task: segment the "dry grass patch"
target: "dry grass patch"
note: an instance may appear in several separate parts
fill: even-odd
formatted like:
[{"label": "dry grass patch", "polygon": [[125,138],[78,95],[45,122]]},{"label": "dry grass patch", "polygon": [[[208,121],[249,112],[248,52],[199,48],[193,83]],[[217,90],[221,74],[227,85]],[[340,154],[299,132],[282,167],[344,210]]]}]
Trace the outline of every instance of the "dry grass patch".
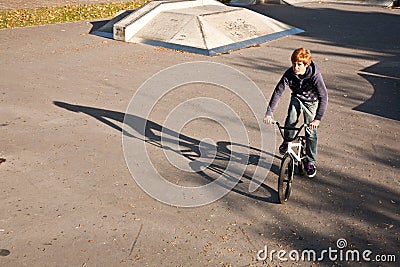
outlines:
[{"label": "dry grass patch", "polygon": [[60,7],[43,7],[31,9],[5,10],[0,11],[0,29],[5,28],[12,28],[48,24],[63,23],[67,22],[91,20],[113,17],[118,11],[136,9],[149,2],[145,0],[137,0],[137,1],[118,3],[92,4],[69,5]]}]

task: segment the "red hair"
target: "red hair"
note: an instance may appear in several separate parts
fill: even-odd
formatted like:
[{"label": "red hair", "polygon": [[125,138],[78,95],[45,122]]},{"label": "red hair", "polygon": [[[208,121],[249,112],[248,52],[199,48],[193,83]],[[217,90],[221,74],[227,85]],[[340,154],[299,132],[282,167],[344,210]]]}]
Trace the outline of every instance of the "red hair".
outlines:
[{"label": "red hair", "polygon": [[299,48],[295,50],[294,50],[293,54],[292,52],[291,61],[292,63],[301,62],[305,64],[306,65],[310,65],[311,63],[311,54],[310,50],[303,48]]}]

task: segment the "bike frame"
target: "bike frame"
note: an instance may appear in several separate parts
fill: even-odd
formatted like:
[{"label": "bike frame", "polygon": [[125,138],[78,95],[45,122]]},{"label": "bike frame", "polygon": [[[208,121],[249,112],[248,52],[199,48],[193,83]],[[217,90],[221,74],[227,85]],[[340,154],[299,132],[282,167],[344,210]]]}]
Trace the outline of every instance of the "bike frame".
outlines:
[{"label": "bike frame", "polygon": [[[305,149],[304,148],[300,141],[298,142],[288,142],[288,148],[286,153],[287,153],[291,156],[297,161],[301,161],[305,158],[303,157],[301,157],[301,149]],[[297,154],[293,149],[293,148],[297,149]]]},{"label": "bike frame", "polygon": [[[277,125],[283,139],[288,142],[288,148],[286,153],[290,156],[295,160],[299,162],[303,160],[304,157],[301,157],[301,150],[306,148],[302,145],[301,139],[306,138],[303,136],[299,136],[300,133],[303,128],[307,126],[308,125],[304,124],[300,127],[298,128],[292,127],[288,127],[280,126],[280,124],[276,121],[272,122]],[[297,131],[297,132],[293,138],[287,139],[284,136],[284,134],[282,130],[293,130]],[[297,138],[301,138],[298,142],[294,142]],[[296,153],[295,149],[296,150],[298,151]]]}]

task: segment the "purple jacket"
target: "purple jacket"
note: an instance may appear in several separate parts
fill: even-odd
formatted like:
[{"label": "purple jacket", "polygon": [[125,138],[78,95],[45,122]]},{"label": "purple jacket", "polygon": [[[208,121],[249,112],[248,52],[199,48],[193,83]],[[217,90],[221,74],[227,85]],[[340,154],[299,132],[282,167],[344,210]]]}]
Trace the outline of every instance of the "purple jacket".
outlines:
[{"label": "purple jacket", "polygon": [[286,71],[275,88],[268,106],[267,111],[267,115],[271,115],[275,110],[282,95],[286,88],[288,87],[292,90],[292,94],[304,102],[312,102],[319,101],[319,102],[315,117],[316,120],[321,120],[326,110],[328,102],[328,95],[326,87],[321,74],[317,65],[312,62],[307,68],[304,77],[300,78],[299,76],[294,73],[292,68],[287,69]]}]

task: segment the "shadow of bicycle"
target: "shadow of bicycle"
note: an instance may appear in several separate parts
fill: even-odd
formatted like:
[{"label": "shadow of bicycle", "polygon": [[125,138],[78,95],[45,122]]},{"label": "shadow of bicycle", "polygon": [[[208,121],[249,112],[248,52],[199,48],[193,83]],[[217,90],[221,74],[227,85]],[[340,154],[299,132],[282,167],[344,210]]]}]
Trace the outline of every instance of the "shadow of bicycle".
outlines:
[{"label": "shadow of bicycle", "polygon": [[[266,156],[276,156],[268,152],[262,151],[260,149],[242,144],[234,143],[227,141],[219,141],[214,145],[207,144],[209,151],[216,151],[212,163],[205,162],[202,169],[198,166],[203,164],[201,160],[209,152],[200,149],[201,140],[176,132],[150,120],[145,119],[131,114],[91,107],[70,104],[65,102],[53,101],[54,105],[69,111],[86,114],[122,133],[129,138],[134,138],[153,146],[163,149],[169,149],[164,143],[179,143],[180,150],[172,150],[190,161],[189,165],[194,170],[196,174],[207,182],[213,182],[215,178],[207,173],[208,172],[218,175],[222,175],[226,169],[229,162],[233,160],[237,163],[249,166],[255,166],[265,168],[266,174],[269,168],[272,173],[278,174],[279,166],[268,164],[264,162]],[[276,190],[263,183],[260,186],[265,193],[261,195],[256,192],[248,193],[248,185],[252,178],[251,173],[244,172],[240,177],[227,177],[230,179],[235,179],[239,182],[231,191],[259,201],[274,203],[278,203],[278,199]],[[129,132],[117,124],[124,123],[124,120],[129,123],[129,128],[133,129],[135,134]],[[246,149],[251,152],[246,154],[235,151],[232,147],[237,147]],[[162,137],[161,134],[168,135],[168,138]],[[175,136],[178,140],[172,140]]]}]

